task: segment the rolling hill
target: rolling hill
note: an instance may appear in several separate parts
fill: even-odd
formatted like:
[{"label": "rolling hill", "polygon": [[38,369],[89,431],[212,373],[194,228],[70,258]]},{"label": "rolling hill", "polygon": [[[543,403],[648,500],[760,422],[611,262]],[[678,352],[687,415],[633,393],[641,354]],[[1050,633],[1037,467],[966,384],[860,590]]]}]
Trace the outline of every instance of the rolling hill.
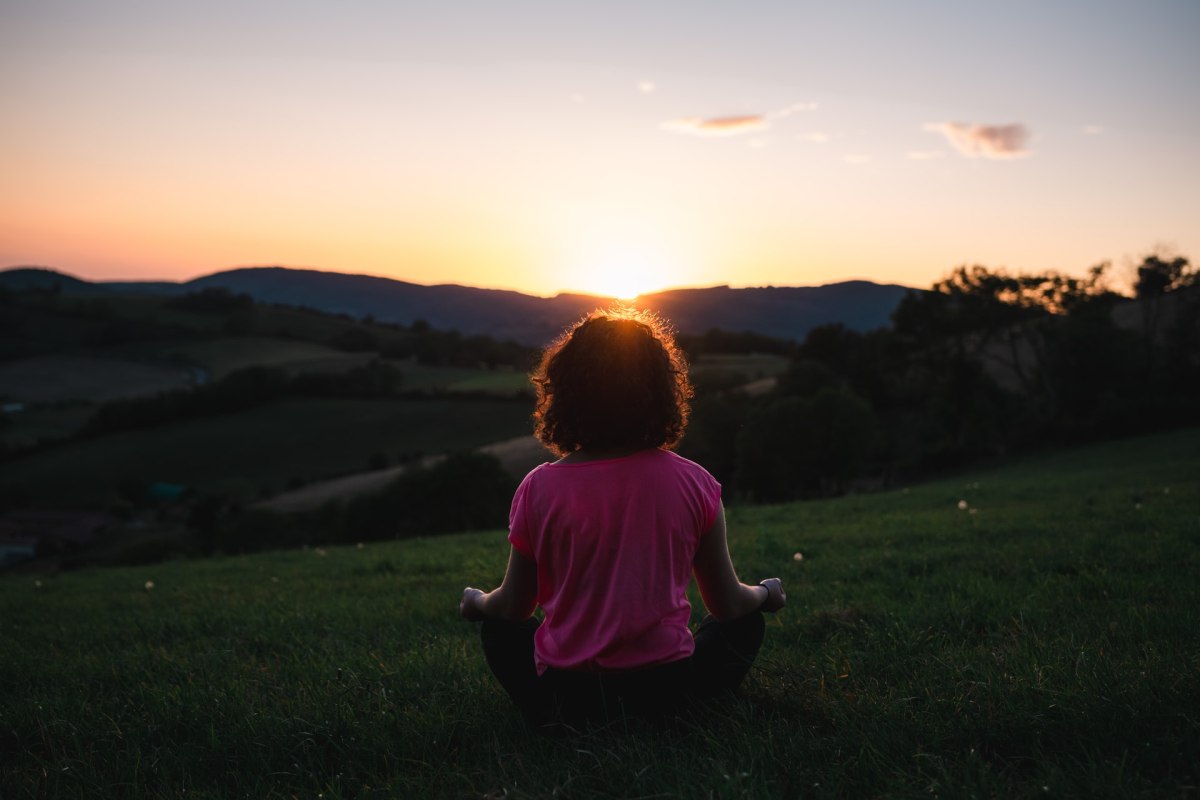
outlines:
[{"label": "rolling hill", "polygon": [[[468,335],[483,334],[533,345],[544,344],[575,318],[612,300],[592,295],[566,294],[543,298],[512,291],[476,288],[450,284],[426,286],[381,277],[278,267],[252,267],[219,272],[185,282],[122,282],[90,283],[51,269],[15,268],[0,273],[0,287],[12,289],[43,287],[74,295],[131,293],[144,294],[179,294],[218,287],[249,295],[259,302],[283,304],[407,324],[421,318],[439,329],[458,330]],[[853,330],[865,331],[889,325],[890,315],[909,288],[901,286],[852,281],[812,287],[701,288],[669,290],[639,297],[635,304],[664,313],[682,333],[700,333],[715,328],[733,331],[751,331],[773,337],[800,340],[814,327],[838,322]]]}]

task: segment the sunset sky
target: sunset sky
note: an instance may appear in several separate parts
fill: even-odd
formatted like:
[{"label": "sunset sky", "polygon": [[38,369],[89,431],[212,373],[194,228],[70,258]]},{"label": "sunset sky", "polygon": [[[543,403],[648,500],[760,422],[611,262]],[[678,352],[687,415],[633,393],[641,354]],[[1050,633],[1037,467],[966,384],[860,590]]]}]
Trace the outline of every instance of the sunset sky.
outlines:
[{"label": "sunset sky", "polygon": [[0,267],[43,264],[89,279],[184,279],[239,266],[277,264],[380,275],[422,283],[452,282],[550,295],[568,289],[620,294],[677,286],[813,285],[857,277],[924,287],[958,264],[1078,273],[1105,259],[1123,269],[1156,246],[1200,260],[1200,1],[1034,2],[630,2],[219,0],[0,0]]}]

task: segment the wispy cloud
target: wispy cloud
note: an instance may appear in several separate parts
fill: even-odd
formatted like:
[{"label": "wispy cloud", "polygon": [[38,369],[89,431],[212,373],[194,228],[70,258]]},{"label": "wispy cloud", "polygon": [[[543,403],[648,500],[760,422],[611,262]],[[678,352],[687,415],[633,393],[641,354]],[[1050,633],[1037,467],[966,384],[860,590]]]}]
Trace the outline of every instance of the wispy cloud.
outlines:
[{"label": "wispy cloud", "polygon": [[741,115],[737,116],[706,118],[697,117],[677,119],[662,123],[661,128],[674,132],[703,136],[730,136],[753,132],[763,131],[770,127],[766,115]]},{"label": "wispy cloud", "polygon": [[868,154],[846,154],[843,159],[847,164],[856,165],[861,165],[867,163],[872,159]]},{"label": "wispy cloud", "polygon": [[906,154],[906,158],[910,160],[933,160],[942,158],[946,155],[945,151],[911,151]]},{"label": "wispy cloud", "polygon": [[1023,124],[989,125],[950,122],[926,124],[925,130],[942,133],[953,147],[963,155],[971,158],[1008,159],[1024,157],[1030,153],[1026,146],[1030,134]]},{"label": "wispy cloud", "polygon": [[1100,125],[1091,124],[1083,126],[1082,130],[1083,134],[1090,136],[1100,135],[1104,133],[1104,128]]},{"label": "wispy cloud", "polygon": [[637,89],[644,94],[649,94],[654,92],[656,88],[656,84],[654,82],[647,80],[642,80],[637,85]]},{"label": "wispy cloud", "polygon": [[829,142],[831,138],[829,134],[821,132],[811,132],[804,135],[802,138],[808,141],[819,144],[824,144]]},{"label": "wispy cloud", "polygon": [[805,111],[815,110],[817,106],[813,103],[796,103],[768,113],[703,118],[699,117],[682,118],[668,121],[661,124],[661,128],[672,132],[711,137],[732,136],[753,132],[760,132],[769,129],[772,122]]}]

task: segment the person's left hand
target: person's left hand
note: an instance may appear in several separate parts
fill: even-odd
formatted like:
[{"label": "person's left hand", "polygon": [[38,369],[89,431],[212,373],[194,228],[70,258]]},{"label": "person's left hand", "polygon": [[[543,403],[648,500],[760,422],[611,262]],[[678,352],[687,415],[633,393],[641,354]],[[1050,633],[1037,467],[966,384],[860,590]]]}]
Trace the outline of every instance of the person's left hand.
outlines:
[{"label": "person's left hand", "polygon": [[459,607],[459,614],[465,619],[472,621],[481,621],[484,617],[477,604],[477,600],[485,594],[483,591],[472,587],[465,587]]}]

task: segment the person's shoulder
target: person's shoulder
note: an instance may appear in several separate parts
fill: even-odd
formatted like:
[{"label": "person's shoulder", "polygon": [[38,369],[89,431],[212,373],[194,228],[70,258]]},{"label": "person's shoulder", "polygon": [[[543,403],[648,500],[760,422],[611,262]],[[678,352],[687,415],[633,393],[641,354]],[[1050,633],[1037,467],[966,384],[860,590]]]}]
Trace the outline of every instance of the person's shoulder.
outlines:
[{"label": "person's shoulder", "polygon": [[543,462],[530,470],[524,477],[518,487],[519,491],[538,481],[550,464],[549,462]]},{"label": "person's shoulder", "polygon": [[698,475],[706,476],[712,478],[707,469],[701,465],[680,455],[673,451],[659,449],[657,452],[662,455],[656,456],[663,462],[682,472]]}]

